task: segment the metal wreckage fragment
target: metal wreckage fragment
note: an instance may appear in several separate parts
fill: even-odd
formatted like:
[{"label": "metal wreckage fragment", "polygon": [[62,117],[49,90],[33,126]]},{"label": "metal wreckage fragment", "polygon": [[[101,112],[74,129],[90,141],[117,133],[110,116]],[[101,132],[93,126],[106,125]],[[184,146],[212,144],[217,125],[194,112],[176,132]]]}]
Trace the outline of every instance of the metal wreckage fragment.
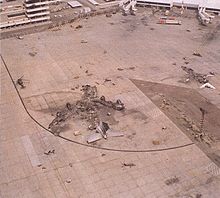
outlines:
[{"label": "metal wreckage fragment", "polygon": [[59,130],[65,122],[71,119],[76,117],[85,120],[89,123],[88,128],[88,129],[92,130],[96,129],[96,133],[93,134],[88,137],[87,142],[90,143],[94,142],[102,138],[107,139],[107,137],[116,137],[123,136],[123,134],[119,132],[113,131],[110,129],[107,123],[101,121],[98,114],[99,110],[102,106],[106,106],[107,107],[119,111],[126,109],[124,105],[119,99],[115,102],[105,100],[105,96],[98,97],[98,93],[97,88],[96,86],[84,85],[81,90],[83,94],[80,100],[76,101],[77,102],[73,104],[67,103],[64,109],[56,113],[56,116],[51,123],[50,123],[48,128],[56,135],[58,135],[60,131]]},{"label": "metal wreckage fragment", "polygon": [[207,75],[205,74],[196,73],[193,69],[190,68],[185,66],[181,66],[182,69],[187,73],[189,81],[190,80],[195,80],[199,82],[200,83],[206,83],[210,81],[207,79]]}]

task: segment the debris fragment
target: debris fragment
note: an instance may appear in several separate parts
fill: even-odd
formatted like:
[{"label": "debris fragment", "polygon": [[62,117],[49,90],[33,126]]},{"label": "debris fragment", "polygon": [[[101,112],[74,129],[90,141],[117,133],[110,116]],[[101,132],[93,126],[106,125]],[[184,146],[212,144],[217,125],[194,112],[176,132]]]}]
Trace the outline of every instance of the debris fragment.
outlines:
[{"label": "debris fragment", "polygon": [[132,134],[128,135],[127,136],[128,139],[132,140],[136,134],[134,131]]},{"label": "debris fragment", "polygon": [[25,38],[21,36],[17,36],[16,38],[20,40],[23,40]]},{"label": "debris fragment", "polygon": [[104,153],[101,154],[102,157],[107,155]]},{"label": "debris fragment", "polygon": [[88,136],[87,141],[87,143],[92,143],[97,141],[103,138],[106,139],[108,138],[106,137],[120,137],[124,135],[123,133],[114,131],[110,129],[108,124],[104,122],[100,122],[99,125],[96,126],[96,133],[94,133]]},{"label": "debris fragment", "polygon": [[78,79],[79,77],[80,76],[75,76],[74,79]]},{"label": "debris fragment", "polygon": [[216,89],[214,86],[209,83],[206,83],[201,86],[200,85],[201,90],[203,88],[207,88]]},{"label": "debris fragment", "polygon": [[162,130],[166,130],[167,128],[168,127],[164,126],[163,125]]},{"label": "debris fragment", "polygon": [[23,79],[23,75],[22,77],[18,78],[16,82],[16,84],[18,84],[21,88],[22,89],[26,88],[25,87]]},{"label": "debris fragment", "polygon": [[47,155],[54,154],[55,153],[55,149],[53,149],[51,150],[45,151],[44,154]]},{"label": "debris fragment", "polygon": [[36,52],[29,52],[29,55],[33,57],[38,53]]},{"label": "debris fragment", "polygon": [[62,29],[59,27],[51,29],[51,31],[58,31]]},{"label": "debris fragment", "polygon": [[130,67],[127,69],[131,70],[135,70],[135,67]]},{"label": "debris fragment", "polygon": [[112,17],[112,14],[108,13],[107,12],[106,17]]},{"label": "debris fragment", "polygon": [[179,182],[179,178],[175,176],[176,177],[171,178],[166,180],[165,183],[167,185],[172,185]]},{"label": "debris fragment", "polygon": [[130,168],[136,166],[134,163],[122,163],[122,167],[129,167]]},{"label": "debris fragment", "polygon": [[193,54],[195,56],[202,57],[202,55],[198,52],[194,51]]},{"label": "debris fragment", "polygon": [[77,29],[79,29],[83,27],[82,25],[78,25],[74,28]]},{"label": "debris fragment", "polygon": [[202,196],[202,194],[201,193],[197,193],[195,197],[196,198],[201,198]]},{"label": "debris fragment", "polygon": [[170,104],[168,100],[163,96],[162,97],[162,104],[160,106],[161,109],[168,109]]},{"label": "debris fragment", "polygon": [[69,163],[69,166],[72,167],[73,167],[72,163]]},{"label": "debris fragment", "polygon": [[102,135],[104,139],[105,138],[106,140],[107,136],[107,130],[109,129],[109,125],[108,124],[104,122],[100,122],[98,126],[96,127],[96,131]]},{"label": "debris fragment", "polygon": [[154,140],[151,142],[155,145],[160,145],[160,141],[158,140]]},{"label": "debris fragment", "polygon": [[81,40],[81,43],[87,43],[89,42],[85,40]]},{"label": "debris fragment", "polygon": [[99,133],[94,133],[90,135],[89,135],[87,139],[87,143],[90,143],[88,144],[93,143],[101,139],[102,139],[102,135]]},{"label": "debris fragment", "polygon": [[73,132],[74,136],[78,136],[81,135],[81,132],[79,131],[75,131]]},{"label": "debris fragment", "polygon": [[170,17],[161,17],[158,22],[158,24],[162,24],[173,25],[181,25],[181,21],[174,19],[176,18]]},{"label": "debris fragment", "polygon": [[67,180],[66,178],[66,183],[71,183],[72,180],[69,178]]},{"label": "debris fragment", "polygon": [[117,68],[118,71],[123,71],[125,69],[121,68]]}]

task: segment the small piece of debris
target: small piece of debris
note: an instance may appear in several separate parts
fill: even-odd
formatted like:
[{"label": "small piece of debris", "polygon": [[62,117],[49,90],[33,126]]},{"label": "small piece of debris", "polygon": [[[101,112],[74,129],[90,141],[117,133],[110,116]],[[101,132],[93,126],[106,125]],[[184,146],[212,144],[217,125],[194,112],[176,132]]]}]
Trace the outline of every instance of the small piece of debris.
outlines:
[{"label": "small piece of debris", "polygon": [[74,28],[77,29],[79,29],[83,27],[82,25],[78,25]]},{"label": "small piece of debris", "polygon": [[200,87],[201,89],[204,88],[216,89],[214,86],[209,83],[206,83],[201,86]]},{"label": "small piece of debris", "polygon": [[104,153],[101,154],[102,157],[107,155]]},{"label": "small piece of debris", "polygon": [[55,149],[53,149],[51,150],[45,151],[44,154],[47,155],[54,154],[55,153]]},{"label": "small piece of debris", "polygon": [[112,14],[108,13],[107,12],[106,17],[112,17]]},{"label": "small piece of debris", "polygon": [[25,38],[21,36],[17,36],[17,39],[22,40]]},{"label": "small piece of debris", "polygon": [[136,166],[134,163],[122,163],[122,167],[131,167],[129,168]]},{"label": "small piece of debris", "polygon": [[23,75],[22,77],[18,78],[16,82],[16,84],[18,84],[21,88],[22,89],[26,88],[25,87],[23,79]]},{"label": "small piece of debris", "polygon": [[66,180],[66,183],[71,183],[72,180],[70,178]]},{"label": "small piece of debris", "polygon": [[125,69],[121,68],[117,68],[118,71],[123,71]]},{"label": "small piece of debris", "polygon": [[29,52],[29,55],[33,57],[38,53],[36,52]]},{"label": "small piece of debris", "polygon": [[79,77],[80,76],[75,76],[74,79],[78,79]]},{"label": "small piece of debris", "polygon": [[193,52],[194,57],[195,56],[202,57],[202,55],[198,52],[194,51],[196,52]]},{"label": "small piece of debris", "polygon": [[165,183],[167,185],[171,185],[179,182],[179,178],[177,178],[176,176],[172,178],[166,180]]},{"label": "small piece of debris", "polygon": [[107,78],[103,81],[106,82],[110,82],[112,80]]},{"label": "small piece of debris", "polygon": [[135,67],[130,67],[127,69],[131,70],[135,70]]},{"label": "small piece of debris", "polygon": [[58,27],[59,28],[54,28],[50,30],[52,31],[58,31],[62,29]]},{"label": "small piece of debris", "polygon": [[150,28],[150,30],[155,30],[155,28]]},{"label": "small piece of debris", "polygon": [[161,130],[166,130],[168,128],[165,126],[161,128],[163,129]]},{"label": "small piece of debris", "polygon": [[111,113],[109,112],[108,111],[107,116],[111,116]]},{"label": "small piece of debris", "polygon": [[81,40],[81,43],[87,43],[89,42],[85,40]]},{"label": "small piece of debris", "polygon": [[88,74],[88,70],[87,70],[84,72]]},{"label": "small piece of debris", "polygon": [[45,170],[47,168],[43,166],[42,169],[43,170]]},{"label": "small piece of debris", "polygon": [[186,64],[189,64],[189,62],[187,61],[183,62]]},{"label": "small piece of debris", "polygon": [[69,163],[69,166],[72,167],[73,167],[72,163]]},{"label": "small piece of debris", "polygon": [[81,135],[81,132],[79,131],[75,131],[73,132],[74,136],[78,136]]},{"label": "small piece of debris", "polygon": [[185,31],[190,32],[192,31],[188,29]]},{"label": "small piece of debris", "polygon": [[160,141],[158,140],[154,140],[152,141],[153,145],[159,145],[160,143]]},{"label": "small piece of debris", "polygon": [[202,196],[202,194],[198,193],[197,193],[195,197],[196,198],[201,198]]}]

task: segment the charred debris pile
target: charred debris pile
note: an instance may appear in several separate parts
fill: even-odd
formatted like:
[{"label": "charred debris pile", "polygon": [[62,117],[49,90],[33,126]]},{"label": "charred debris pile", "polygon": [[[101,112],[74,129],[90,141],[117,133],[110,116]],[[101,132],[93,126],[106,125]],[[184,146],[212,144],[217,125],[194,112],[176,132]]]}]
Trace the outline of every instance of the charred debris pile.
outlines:
[{"label": "charred debris pile", "polygon": [[[48,128],[52,131],[54,135],[58,135],[61,131],[62,126],[68,121],[74,118],[76,118],[87,121],[88,123],[88,129],[91,130],[96,130],[96,132],[101,134],[106,140],[106,134],[102,134],[102,132],[106,132],[109,128],[109,127],[103,131],[102,129],[100,132],[100,126],[106,125],[107,123],[102,122],[102,118],[100,117],[100,113],[99,113],[102,108],[106,108],[112,109],[117,111],[121,111],[125,109],[125,107],[123,103],[119,99],[115,101],[116,102],[106,100],[105,96],[103,96],[99,97],[98,95],[97,86],[83,85],[81,90],[83,93],[81,97],[82,98],[78,100],[74,103],[66,103],[65,107],[61,110],[57,112],[55,117],[50,124]],[[111,116],[111,112],[106,115]]]}]

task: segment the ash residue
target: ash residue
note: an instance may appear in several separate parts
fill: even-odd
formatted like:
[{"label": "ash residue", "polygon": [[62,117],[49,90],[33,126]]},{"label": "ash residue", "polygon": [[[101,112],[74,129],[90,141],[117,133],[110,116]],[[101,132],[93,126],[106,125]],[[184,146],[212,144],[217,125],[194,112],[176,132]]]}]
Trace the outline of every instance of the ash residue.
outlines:
[{"label": "ash residue", "polygon": [[66,106],[60,111],[56,113],[56,116],[52,122],[50,123],[48,128],[56,135],[58,135],[63,125],[69,120],[73,118],[78,118],[86,121],[89,123],[88,128],[91,130],[95,129],[98,124],[101,121],[99,112],[105,107],[107,107],[113,110],[121,111],[125,108],[123,103],[118,99],[116,102],[108,101],[105,98],[105,96],[98,97],[98,93],[97,88],[96,86],[85,85],[84,87],[83,85],[81,90],[83,93],[81,99],[77,101],[73,104],[69,103],[66,103]]}]

